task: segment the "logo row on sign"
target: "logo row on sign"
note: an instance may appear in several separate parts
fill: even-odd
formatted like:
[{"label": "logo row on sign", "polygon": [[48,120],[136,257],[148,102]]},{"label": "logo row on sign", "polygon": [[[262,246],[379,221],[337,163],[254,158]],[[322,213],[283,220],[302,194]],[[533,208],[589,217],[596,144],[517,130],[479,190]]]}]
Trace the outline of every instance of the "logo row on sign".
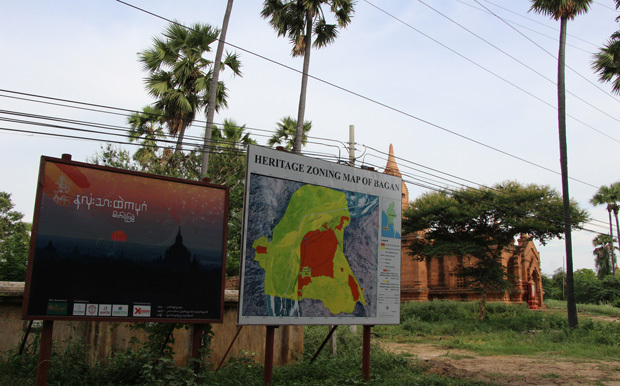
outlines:
[{"label": "logo row on sign", "polygon": [[[126,317],[130,316],[137,317],[151,317],[151,305],[133,305],[131,315],[129,315],[130,309],[130,305],[116,304],[104,304],[82,303],[74,303],[73,308],[72,315],[77,316]],[[67,309],[68,304],[63,302],[51,302],[48,305],[48,314],[62,315],[66,315],[68,310]]]},{"label": "logo row on sign", "polygon": [[[129,305],[92,304],[82,303],[75,303],[73,307],[73,315],[98,316],[115,316],[124,317],[129,316]],[[151,305],[134,305],[133,308],[132,316],[137,317],[151,317]]]}]

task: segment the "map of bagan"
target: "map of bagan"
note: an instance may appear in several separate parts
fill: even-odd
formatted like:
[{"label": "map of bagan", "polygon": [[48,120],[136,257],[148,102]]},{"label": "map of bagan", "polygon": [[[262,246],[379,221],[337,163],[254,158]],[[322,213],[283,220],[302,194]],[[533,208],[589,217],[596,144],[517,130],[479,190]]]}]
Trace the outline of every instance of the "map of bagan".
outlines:
[{"label": "map of bagan", "polygon": [[331,313],[352,313],[357,302],[367,305],[363,289],[355,276],[343,251],[344,230],[352,220],[345,193],[325,187],[305,185],[299,188],[291,197],[284,215],[273,229],[271,241],[265,236],[259,238],[254,241],[252,247],[255,251],[255,259],[264,271],[264,294],[272,296],[299,301],[303,299],[319,299]]}]

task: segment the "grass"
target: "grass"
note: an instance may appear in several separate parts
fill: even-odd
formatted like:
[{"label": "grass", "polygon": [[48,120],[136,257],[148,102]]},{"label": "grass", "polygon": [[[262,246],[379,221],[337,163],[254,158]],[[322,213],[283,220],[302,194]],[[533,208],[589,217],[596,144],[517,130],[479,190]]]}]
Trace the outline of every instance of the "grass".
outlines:
[{"label": "grass", "polygon": [[[609,305],[582,304],[577,304],[577,309],[578,313],[584,313],[592,315],[610,316],[614,316],[616,317],[620,316],[620,308]],[[566,301],[554,300],[545,300],[545,304],[547,305],[548,309],[555,310],[566,310]]]},{"label": "grass", "polygon": [[[403,304],[401,314],[401,324],[396,326],[381,326],[376,328],[377,333],[384,339],[402,343],[410,342],[431,343],[445,348],[466,349],[481,355],[553,355],[571,358],[614,359],[620,357],[620,323],[599,322],[581,317],[578,328],[569,329],[565,312],[549,312],[528,310],[526,306],[500,303],[488,303],[487,318],[484,322],[477,322],[477,303],[449,302],[432,302]],[[603,306],[596,306],[600,310],[609,311]]]},{"label": "grass", "polygon": [[[469,358],[467,355],[452,353],[448,350],[465,349],[480,355],[537,355],[578,361],[599,359],[613,361],[620,357],[620,322],[602,322],[581,318],[576,329],[569,330],[565,313],[559,311],[560,305],[552,305],[552,312],[533,311],[524,306],[499,303],[488,303],[488,319],[481,323],[477,321],[477,303],[436,301],[432,302],[402,304],[400,325],[373,327],[374,334],[371,357],[371,385],[466,385],[481,384],[477,381],[428,373],[426,363],[409,354],[392,354],[381,349],[378,342],[383,341],[429,343],[446,349],[448,357],[455,360]],[[54,351],[49,376],[49,385],[88,385],[159,384],[258,385],[263,383],[263,365],[256,362],[252,354],[242,353],[231,358],[226,366],[216,373],[208,367],[195,376],[191,368],[176,368],[171,359],[156,357],[144,349],[120,352],[105,362],[92,365],[87,362],[83,343],[78,341],[69,343]],[[305,330],[304,354],[296,363],[274,367],[273,385],[324,385],[328,384],[351,385],[364,383],[361,375],[362,347],[361,328],[355,334],[345,327],[337,329],[338,349],[337,355],[330,355],[326,348],[313,364],[309,361],[328,332],[327,326],[308,326]],[[21,357],[12,352],[2,354],[0,362],[0,385],[26,385],[34,383],[37,359],[37,343],[30,345]],[[549,372],[541,378],[555,378],[561,375]],[[612,370],[620,371],[620,366]]]},{"label": "grass", "polygon": [[[253,354],[245,353],[233,356],[223,368],[217,373],[210,369],[200,372],[196,378],[191,369],[175,367],[171,359],[153,357],[147,351],[131,350],[117,354],[106,362],[89,365],[84,355],[84,344],[78,341],[65,344],[63,349],[54,351],[52,355],[48,385],[185,385],[189,384],[212,385],[262,385],[264,376],[262,364],[255,362]],[[327,334],[327,326],[309,326],[305,330],[304,355],[294,364],[274,367],[273,385],[351,385],[364,384],[361,372],[362,355],[361,351],[362,343],[361,331],[354,333],[347,328],[339,328],[337,334],[338,353],[333,356],[325,349],[313,364],[309,361]],[[370,385],[473,385],[481,384],[470,380],[425,373],[426,367],[408,356],[385,352],[376,343],[371,346],[371,366]],[[36,372],[37,353],[36,343],[29,346],[21,357],[14,352],[6,353],[0,362],[0,385],[25,385],[34,384]]]}]

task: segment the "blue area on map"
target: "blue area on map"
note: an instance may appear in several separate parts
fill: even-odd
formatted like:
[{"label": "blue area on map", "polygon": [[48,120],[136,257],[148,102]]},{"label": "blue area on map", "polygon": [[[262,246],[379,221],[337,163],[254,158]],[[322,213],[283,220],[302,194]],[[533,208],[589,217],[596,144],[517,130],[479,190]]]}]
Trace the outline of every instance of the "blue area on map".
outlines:
[{"label": "blue area on map", "polygon": [[401,238],[401,236],[394,228],[394,222],[388,225],[388,217],[386,213],[382,211],[381,216],[381,236],[383,237],[399,239]]},{"label": "blue area on map", "polygon": [[357,219],[365,216],[372,212],[379,204],[379,197],[371,195],[354,192],[344,191],[347,201],[349,211],[351,215],[352,219]]}]

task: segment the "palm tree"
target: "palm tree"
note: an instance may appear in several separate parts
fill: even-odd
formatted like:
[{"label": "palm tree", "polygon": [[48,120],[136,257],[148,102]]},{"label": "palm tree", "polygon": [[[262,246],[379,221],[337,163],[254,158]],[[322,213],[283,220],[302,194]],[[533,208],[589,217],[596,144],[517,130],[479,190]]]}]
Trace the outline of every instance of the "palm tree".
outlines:
[{"label": "palm tree", "polygon": [[141,140],[141,147],[136,152],[133,157],[145,170],[149,163],[153,161],[156,153],[159,147],[156,141],[167,138],[162,128],[165,122],[164,117],[164,112],[152,106],[144,106],[142,112],[135,112],[128,117],[128,123],[131,127],[128,132],[129,142],[136,142]]},{"label": "palm tree", "polygon": [[[600,187],[590,201],[591,204],[595,206],[602,205],[606,205],[609,217],[609,237],[613,239],[612,216],[612,212],[614,212],[616,221],[617,228],[619,227],[618,222],[618,204],[620,201],[620,182],[618,182],[609,186],[604,185]],[[612,270],[615,275],[615,266],[616,264],[614,255],[612,255]],[[620,233],[620,228],[616,230]]]},{"label": "palm tree", "polygon": [[157,139],[163,139],[166,137],[163,131],[162,126],[164,122],[164,118],[163,111],[159,110],[149,105],[142,108],[142,112],[135,112],[128,117],[128,124],[132,127],[128,130],[129,142],[135,142],[142,138],[142,145],[145,147],[157,148]]},{"label": "palm tree", "polygon": [[571,226],[570,213],[570,201],[568,181],[568,167],[566,133],[565,84],[565,54],[567,22],[576,16],[587,12],[592,0],[533,0],[530,10],[549,16],[556,20],[560,20],[560,29],[558,63],[558,79],[557,83],[558,95],[558,118],[561,172],[565,236],[565,242],[567,269],[567,307],[569,326],[573,328],[577,327],[578,322],[574,291]]},{"label": "palm tree", "polygon": [[228,220],[226,272],[230,275],[238,275],[241,252],[242,214],[244,193],[245,171],[245,160],[244,149],[247,145],[256,143],[245,130],[245,125],[240,126],[231,120],[225,120],[222,128],[213,127],[212,132],[211,149],[212,153],[209,164],[208,175],[213,183],[229,186],[229,201]]},{"label": "palm tree", "polygon": [[[277,130],[268,141],[268,145],[273,147],[275,145],[282,145],[289,151],[293,149],[295,145],[297,125],[297,121],[290,117],[291,116],[282,118],[280,122],[277,123]],[[307,135],[310,130],[312,125],[311,121],[305,121],[302,127],[301,146],[305,146],[307,142]]]},{"label": "palm tree", "polygon": [[210,147],[211,135],[211,128],[213,127],[213,123],[216,106],[216,92],[219,82],[218,80],[223,52],[230,16],[233,4],[233,0],[228,0],[223,21],[216,52],[215,60],[213,64],[213,72],[208,93],[206,97],[207,101],[206,116],[206,120],[205,133],[203,145],[201,169],[201,176],[206,176],[208,168],[209,156],[210,152],[206,150]]},{"label": "palm tree", "polygon": [[[269,22],[276,31],[279,36],[288,36],[293,45],[292,52],[293,57],[300,56],[304,57],[300,95],[298,110],[295,143],[293,151],[297,153],[301,152],[303,127],[305,110],[308,75],[311,47],[320,48],[328,45],[334,41],[338,34],[338,27],[345,28],[349,23],[354,12],[353,8],[354,0],[265,0],[261,16],[269,19]],[[336,20],[337,24],[328,24],[325,17],[325,13],[322,8],[323,4],[329,7]]]},{"label": "palm tree", "polygon": [[608,275],[613,274],[612,267],[615,255],[613,241],[617,241],[608,235],[601,234],[593,239],[592,243],[595,248],[593,252],[595,259],[595,265],[597,272],[597,276],[601,278]]},{"label": "palm tree", "polygon": [[[612,193],[610,198],[614,200],[612,206],[612,211],[613,209],[616,225],[616,231],[618,242],[618,248],[620,251],[620,226],[618,217],[618,213],[620,208],[620,181],[614,183],[611,185]],[[616,264],[615,256],[612,255],[613,259],[612,263],[613,263],[612,269],[615,276]]]},{"label": "palm tree", "polygon": [[250,133],[246,132],[246,125],[240,126],[232,120],[225,119],[223,126],[220,130],[215,126],[213,126],[211,135],[212,141],[212,148],[220,152],[233,149],[236,150],[241,150],[250,144],[256,144],[256,141],[250,137]]},{"label": "palm tree", "polygon": [[[612,92],[620,95],[620,30],[613,33],[605,46],[601,47],[598,52],[594,54],[594,59],[592,63],[592,67],[599,76],[599,80],[602,82],[612,82]],[[616,9],[620,8],[620,0],[616,0]],[[620,15],[616,20],[616,21],[620,20]]]},{"label": "palm tree", "polygon": [[[209,87],[211,76],[211,67],[213,63],[205,58],[204,54],[210,51],[210,46],[216,39],[219,31],[209,25],[196,23],[188,29],[177,22],[171,22],[163,33],[165,39],[154,38],[152,47],[140,53],[139,57],[145,69],[149,74],[145,80],[147,91],[157,99],[153,107],[164,111],[166,125],[171,136],[178,137],[175,151],[177,155],[182,149],[182,144],[186,128],[191,124],[197,114],[206,102],[204,96]],[[226,89],[218,85],[217,93],[221,96],[216,99],[216,107],[226,105]],[[238,65],[238,61],[232,60],[233,65]],[[232,70],[238,73],[238,67]]]},{"label": "palm tree", "polygon": [[606,45],[600,48],[598,52],[594,54],[594,59],[592,63],[592,67],[599,76],[599,80],[602,82],[612,82],[612,92],[620,95],[620,31],[616,31],[611,36]]}]

